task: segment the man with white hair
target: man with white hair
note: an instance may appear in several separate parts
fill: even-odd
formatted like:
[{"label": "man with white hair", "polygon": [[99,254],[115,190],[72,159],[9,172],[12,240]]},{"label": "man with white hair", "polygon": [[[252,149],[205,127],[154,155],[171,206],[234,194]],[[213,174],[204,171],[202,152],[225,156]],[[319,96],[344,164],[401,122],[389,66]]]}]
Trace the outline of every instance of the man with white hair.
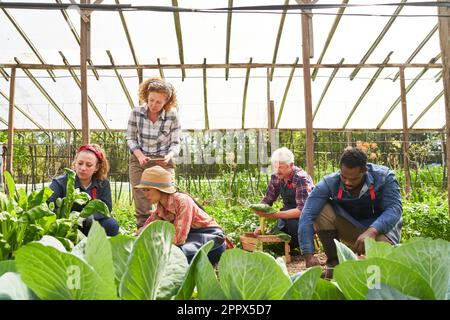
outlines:
[{"label": "man with white hair", "polygon": [[[271,162],[274,173],[272,175],[264,197],[261,202],[271,206],[277,199],[281,195],[283,206],[280,211],[272,214],[268,214],[256,210],[256,214],[262,217],[274,219],[278,219],[275,227],[271,232],[282,231],[291,236],[290,248],[292,250],[299,247],[298,232],[298,228],[299,218],[302,213],[303,208],[307,198],[314,187],[313,181],[309,175],[302,169],[294,165],[294,156],[291,150],[285,147],[273,151],[271,158]],[[254,233],[256,235],[260,234],[259,226]]]}]

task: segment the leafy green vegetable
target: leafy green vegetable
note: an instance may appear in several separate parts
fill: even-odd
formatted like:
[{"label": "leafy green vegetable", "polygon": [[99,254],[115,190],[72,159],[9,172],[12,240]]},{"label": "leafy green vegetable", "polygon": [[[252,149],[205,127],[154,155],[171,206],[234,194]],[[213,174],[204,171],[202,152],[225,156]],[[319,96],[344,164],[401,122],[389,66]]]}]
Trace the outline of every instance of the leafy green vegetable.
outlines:
[{"label": "leafy green vegetable", "polygon": [[227,250],[222,256],[219,265],[220,285],[227,299],[257,300],[262,299],[277,300],[282,298],[291,285],[290,278],[286,275],[273,257],[263,252],[247,252],[240,249]]},{"label": "leafy green vegetable", "polygon": [[249,205],[250,208],[256,211],[262,211],[262,212],[270,214],[271,213],[275,213],[276,211],[275,209],[268,205],[263,203],[259,203],[257,204],[253,204]]},{"label": "leafy green vegetable", "polygon": [[[276,211],[275,209],[268,205],[263,203],[259,203],[257,204],[253,204],[249,205],[250,208],[256,211],[261,211],[268,214],[275,213]],[[265,229],[265,217],[259,217],[260,230],[262,235],[266,234]]]},{"label": "leafy green vegetable", "polygon": [[280,232],[282,231],[275,233],[275,237],[276,236],[282,241],[291,241],[291,239],[292,237],[288,234],[284,232]]}]

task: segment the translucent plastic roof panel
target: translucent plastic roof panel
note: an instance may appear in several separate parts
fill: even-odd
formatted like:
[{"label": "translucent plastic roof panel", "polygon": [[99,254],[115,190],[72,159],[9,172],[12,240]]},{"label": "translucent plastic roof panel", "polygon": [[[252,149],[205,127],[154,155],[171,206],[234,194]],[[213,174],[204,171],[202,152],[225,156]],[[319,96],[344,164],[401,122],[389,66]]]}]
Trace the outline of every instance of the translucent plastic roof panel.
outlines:
[{"label": "translucent plastic roof panel", "polygon": [[[25,129],[29,128],[38,129],[35,125],[20,112],[16,109],[15,108],[14,115],[14,128],[19,129]],[[8,122],[9,110],[9,105],[7,101],[2,97],[0,97],[0,117],[7,122]],[[1,125],[5,128],[7,128],[2,121],[0,124]],[[28,107],[26,106],[22,106],[21,105],[22,109],[26,109]]]},{"label": "translucent plastic roof panel", "polygon": [[[247,62],[251,56],[254,62],[263,62],[272,61],[273,53],[279,24],[280,20],[280,16],[275,14],[247,13],[234,13],[232,19],[232,23],[230,53],[230,61],[241,62]],[[251,5],[268,5],[275,3],[270,0],[261,1],[260,0],[251,1]],[[243,0],[234,0],[232,6],[248,6],[250,2]]]},{"label": "translucent plastic roof panel", "polygon": [[[173,12],[139,11],[124,11],[123,14],[138,63],[145,64],[179,64],[181,52],[185,64],[202,64],[205,58],[208,64],[226,64],[227,13],[179,12],[182,46],[178,42]],[[344,57],[346,64],[358,64],[374,43],[396,10],[396,5],[347,7],[322,60],[322,64],[336,64]],[[63,65],[62,52],[71,65],[79,65],[80,47],[63,16],[61,10],[38,10],[6,9],[48,64]],[[248,63],[251,57],[254,63],[272,63],[281,19],[281,11],[261,12],[234,11],[232,15],[230,42],[229,63]],[[437,23],[436,7],[405,7],[365,62],[379,65],[392,50],[389,63],[404,64]],[[118,69],[130,98],[130,102],[114,70],[99,69],[100,80],[95,79],[93,71],[88,71],[88,95],[109,128],[125,130],[130,109],[138,104],[138,70]],[[246,65],[241,68],[229,68],[229,79],[225,80],[225,68],[207,69],[207,103],[210,129],[240,129],[242,125],[243,100],[246,74]],[[376,68],[362,68],[351,78],[354,68],[340,68],[326,93],[315,116],[313,127],[320,129],[342,129],[352,110],[377,71]],[[115,65],[135,65],[133,56],[119,12],[115,11],[93,11],[91,15],[91,38],[90,57],[95,65],[112,65],[107,51],[111,53]],[[400,95],[399,79],[393,81],[399,68],[385,68],[354,111],[345,128],[350,129],[375,129]],[[185,69],[184,80],[180,69],[163,69],[166,79],[172,82],[178,91],[180,120],[183,129],[205,129],[203,69]],[[52,80],[46,70],[30,70],[54,102],[77,128],[81,128],[81,91],[68,70],[54,70],[56,82]],[[22,70],[17,71],[15,103],[25,109],[36,122],[48,129],[70,129],[68,125]],[[244,120],[246,128],[267,128],[267,68],[251,68],[249,79]],[[4,12],[0,10],[0,64],[14,64],[15,56],[23,63],[41,63]],[[302,34],[300,10],[293,10],[286,14],[275,63],[292,64],[298,59],[302,64]],[[407,95],[408,111],[408,123],[412,124],[442,90],[442,80],[434,82],[440,70],[435,68],[427,71]],[[305,104],[302,68],[296,68],[278,127],[303,129],[305,125]],[[314,55],[311,60],[312,65],[317,62],[323,50],[339,9],[313,9]],[[274,102],[276,123],[282,103],[291,68],[277,67],[270,85],[270,97]],[[413,126],[418,129],[440,129],[443,125],[443,97]],[[439,35],[437,30],[410,62],[426,64],[440,52]],[[312,108],[314,113],[334,68],[320,69],[312,85]],[[178,0],[179,7],[200,9],[228,7],[228,0]],[[397,104],[380,129],[402,129],[401,105]],[[173,1],[120,0],[121,5],[171,7]],[[285,0],[233,0],[233,6],[283,5]],[[104,129],[102,122],[89,104],[90,129]],[[80,35],[80,16],[76,9],[65,11],[76,30]],[[17,111],[16,127],[33,129],[37,128]],[[406,86],[423,70],[419,68],[405,68]],[[9,83],[0,74],[0,89],[9,95]],[[158,69],[143,70],[144,78],[161,73]],[[389,4],[390,0],[364,1],[364,4]],[[318,4],[341,4],[343,0],[329,0]],[[115,0],[104,0],[101,4],[116,4]],[[1,116],[7,119],[7,108],[3,107]],[[0,104],[7,106],[7,100],[0,96]],[[348,4],[357,5],[363,2],[351,0]],[[5,0],[1,3],[17,2],[13,0]],[[435,15],[427,18],[419,15]],[[11,69],[4,69],[10,75]],[[35,0],[25,2],[44,2]],[[298,3],[292,0],[288,4]]]},{"label": "translucent plastic roof panel", "polygon": [[[68,26],[59,10],[30,10],[8,9],[6,10],[12,17],[27,36],[41,55],[45,62],[49,64],[62,64],[61,57],[57,51],[62,50],[69,57],[79,55],[79,46],[72,35]],[[1,29],[5,28],[7,33],[3,35],[8,39],[0,38],[2,44],[6,43],[6,48],[10,45],[15,49],[14,56],[18,57],[21,63],[40,63],[33,52],[3,12],[0,15]],[[43,2],[34,0],[29,2]],[[4,31],[0,31],[1,36]],[[10,61],[12,57],[7,57]],[[10,1],[1,1],[4,2],[12,2]]]},{"label": "translucent plastic roof panel", "polygon": [[443,128],[445,124],[445,117],[443,116],[445,113],[444,99],[442,96],[439,101],[424,115],[414,127],[416,129],[427,129],[432,127]]},{"label": "translucent plastic roof panel", "polygon": [[[442,82],[436,83],[434,79],[429,77],[429,71],[419,80],[420,84],[416,84],[408,93],[406,97],[408,126],[410,126],[422,112],[435,98],[443,89]],[[397,122],[402,121],[401,105],[400,103],[385,123],[382,128],[390,129],[398,126]],[[436,120],[441,123],[438,118],[446,119],[443,115],[442,117],[437,117]],[[407,87],[411,80],[405,81]]]},{"label": "translucent plastic roof panel", "polygon": [[[125,18],[128,28],[138,59],[140,64],[155,64],[158,57],[163,64],[170,63],[180,63],[175,28],[173,13],[169,12],[149,12],[124,12]],[[155,0],[150,3],[145,0],[133,0],[132,5],[172,6],[171,1],[165,0]],[[124,48],[128,48],[128,42],[122,42],[121,44]],[[119,16],[119,13],[115,12],[111,15]],[[121,4],[131,3],[122,0]],[[120,34],[124,34],[123,30]]]}]

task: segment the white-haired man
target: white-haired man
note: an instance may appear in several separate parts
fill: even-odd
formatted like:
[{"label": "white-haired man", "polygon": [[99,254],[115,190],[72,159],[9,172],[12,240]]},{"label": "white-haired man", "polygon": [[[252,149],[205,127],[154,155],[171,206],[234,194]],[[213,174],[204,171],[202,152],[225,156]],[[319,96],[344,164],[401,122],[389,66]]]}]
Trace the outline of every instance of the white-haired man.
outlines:
[{"label": "white-haired man", "polygon": [[[272,232],[283,231],[291,236],[290,248],[292,250],[299,247],[298,232],[298,225],[300,216],[307,198],[314,187],[313,181],[309,175],[302,169],[294,165],[294,156],[291,150],[285,147],[276,150],[272,153],[271,160],[273,171],[271,178],[264,197],[261,202],[266,204],[271,205],[281,196],[283,203],[282,209],[278,212],[271,214],[267,214],[260,211],[255,212],[261,217],[277,219],[277,224]],[[259,227],[254,231],[255,235],[260,234]]]}]

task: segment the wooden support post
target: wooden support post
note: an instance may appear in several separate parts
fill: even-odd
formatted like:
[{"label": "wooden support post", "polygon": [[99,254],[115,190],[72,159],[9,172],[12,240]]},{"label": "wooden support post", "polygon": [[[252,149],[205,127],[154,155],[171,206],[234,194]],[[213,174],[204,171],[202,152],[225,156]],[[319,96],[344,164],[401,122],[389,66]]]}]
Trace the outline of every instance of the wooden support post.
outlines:
[{"label": "wooden support post", "polygon": [[67,166],[70,167],[72,159],[71,158],[71,131],[66,131],[65,134],[66,145],[67,157]]},{"label": "wooden support post", "polygon": [[[305,117],[306,139],[306,169],[309,175],[314,179],[314,151],[313,130],[312,103],[311,84],[310,61],[310,46],[309,27],[310,27],[308,15],[303,12],[301,16],[302,28],[302,45],[303,67],[304,94],[305,98]],[[310,3],[310,1],[306,1],[303,3]]]},{"label": "wooden support post", "polygon": [[139,86],[143,81],[143,69],[138,69],[138,78],[139,84],[138,82]]},{"label": "wooden support post", "polygon": [[267,118],[268,122],[267,125],[268,135],[268,139],[270,150],[268,150],[268,154],[272,154],[273,150],[272,149],[273,131],[274,127],[274,102],[271,98],[270,89],[270,70],[271,69],[267,68],[267,79],[266,77],[267,84],[266,82],[267,88]]},{"label": "wooden support post", "polygon": [[[444,95],[445,99],[445,111],[446,125],[445,129],[446,141],[447,167],[447,172],[450,173],[450,145],[449,141],[450,135],[450,70],[450,18],[448,18],[450,13],[450,9],[446,7],[438,7],[439,21],[439,30],[441,53],[443,68]],[[448,198],[448,204],[450,209],[450,175],[449,173],[447,178]],[[444,2],[443,0],[439,0],[439,2]],[[450,210],[449,213],[450,216]]]},{"label": "wooden support post", "polygon": [[12,174],[13,172],[13,159],[14,125],[14,106],[15,92],[15,88],[16,68],[11,68],[10,85],[9,107],[8,124],[8,134],[7,151],[6,170]]},{"label": "wooden support post", "polygon": [[272,100],[271,99],[269,103],[268,114],[268,127],[269,137],[270,155],[271,153],[276,150],[272,150],[272,145],[274,137],[273,138],[274,131],[273,133],[274,125],[274,101]]},{"label": "wooden support post", "polygon": [[404,68],[400,68],[400,82],[401,92],[402,112],[403,134],[403,162],[405,178],[405,196],[409,198],[411,191],[411,179],[409,167],[409,133],[407,117],[406,89],[405,82]]},{"label": "wooden support post", "polygon": [[[206,67],[203,70],[203,85],[204,105],[204,126],[205,130],[209,130],[209,119],[208,110],[207,91],[207,71]],[[204,64],[206,65],[206,58],[204,58]]]},{"label": "wooden support post", "polygon": [[[82,136],[83,144],[88,144],[90,141],[89,116],[88,113],[88,97],[87,90],[88,92],[87,75],[87,65],[89,57],[90,35],[90,16],[84,16],[84,9],[81,13],[80,24],[81,24],[80,41],[81,42],[80,49],[80,62],[81,84],[81,107],[82,129]],[[88,4],[91,0],[81,0],[81,4]]]}]

